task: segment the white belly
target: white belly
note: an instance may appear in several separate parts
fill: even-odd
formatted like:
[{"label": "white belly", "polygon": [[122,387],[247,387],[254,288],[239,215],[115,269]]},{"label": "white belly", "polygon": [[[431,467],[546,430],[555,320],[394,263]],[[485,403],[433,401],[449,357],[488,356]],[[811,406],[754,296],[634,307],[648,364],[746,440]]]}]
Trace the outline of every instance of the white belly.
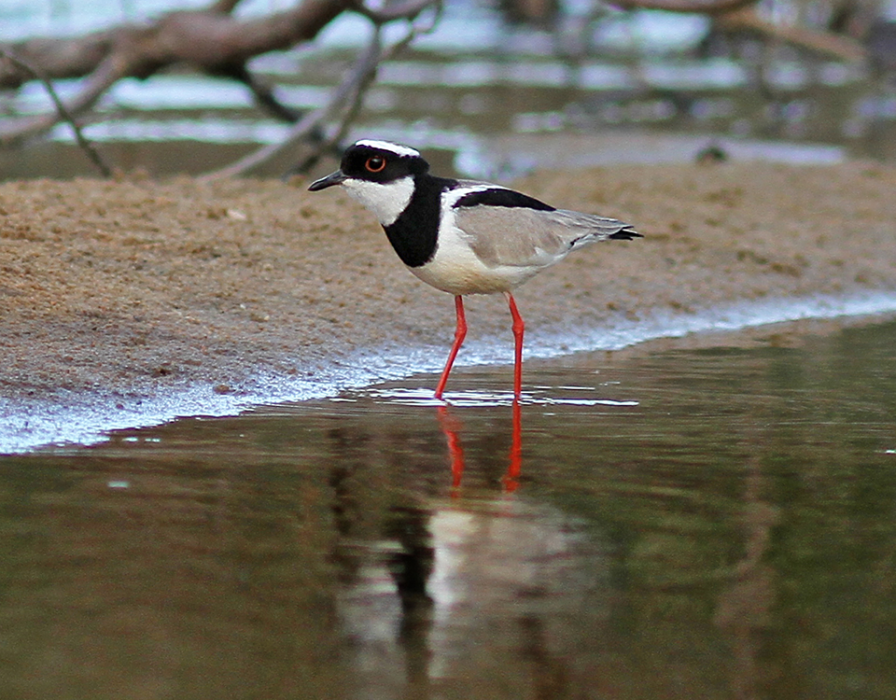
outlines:
[{"label": "white belly", "polygon": [[418,278],[436,288],[455,295],[486,294],[510,291],[536,274],[540,268],[505,265],[490,267],[481,262],[463,238],[463,234],[454,227],[443,227],[434,258],[421,267],[409,268]]}]

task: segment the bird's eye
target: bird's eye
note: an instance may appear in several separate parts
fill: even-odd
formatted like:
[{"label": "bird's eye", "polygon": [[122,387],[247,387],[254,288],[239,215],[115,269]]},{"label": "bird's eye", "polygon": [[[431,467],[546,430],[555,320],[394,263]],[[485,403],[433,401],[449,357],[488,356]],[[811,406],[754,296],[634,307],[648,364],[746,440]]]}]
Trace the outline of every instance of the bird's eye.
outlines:
[{"label": "bird's eye", "polygon": [[383,156],[372,156],[368,158],[365,164],[365,168],[372,173],[377,173],[382,171],[386,165],[386,160]]}]

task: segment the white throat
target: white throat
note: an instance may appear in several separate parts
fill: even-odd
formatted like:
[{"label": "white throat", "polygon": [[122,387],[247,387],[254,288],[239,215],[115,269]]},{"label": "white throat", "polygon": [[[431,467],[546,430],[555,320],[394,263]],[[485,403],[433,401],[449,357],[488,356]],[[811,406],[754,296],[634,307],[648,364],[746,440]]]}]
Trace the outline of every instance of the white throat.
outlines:
[{"label": "white throat", "polygon": [[381,225],[388,226],[395,222],[409,204],[414,192],[414,181],[412,176],[408,176],[389,183],[380,183],[352,178],[346,179],[342,184],[350,196],[362,204],[376,215]]}]

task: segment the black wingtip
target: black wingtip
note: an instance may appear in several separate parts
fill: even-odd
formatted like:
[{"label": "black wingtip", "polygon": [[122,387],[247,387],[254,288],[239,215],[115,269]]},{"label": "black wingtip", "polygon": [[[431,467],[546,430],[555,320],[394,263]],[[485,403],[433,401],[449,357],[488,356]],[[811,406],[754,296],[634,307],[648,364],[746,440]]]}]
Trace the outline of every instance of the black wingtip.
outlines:
[{"label": "black wingtip", "polygon": [[615,240],[631,240],[643,237],[643,235],[637,232],[629,226],[608,236],[608,239]]}]

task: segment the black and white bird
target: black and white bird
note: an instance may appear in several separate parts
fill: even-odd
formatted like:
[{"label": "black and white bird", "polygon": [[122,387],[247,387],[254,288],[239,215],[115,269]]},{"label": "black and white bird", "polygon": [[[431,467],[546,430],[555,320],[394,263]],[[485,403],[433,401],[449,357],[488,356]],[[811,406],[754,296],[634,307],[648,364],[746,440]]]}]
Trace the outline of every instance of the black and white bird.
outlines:
[{"label": "black and white bird", "polygon": [[608,240],[629,240],[640,236],[631,225],[615,219],[555,208],[534,198],[508,188],[484,182],[437,177],[429,173],[429,164],[416,149],[386,141],[365,139],[356,142],[345,151],[339,170],[309,185],[314,192],[337,184],[376,215],[398,256],[414,275],[432,286],[455,296],[457,322],[454,341],[434,396],[441,398],[455,359],[466,335],[463,295],[503,293],[508,301],[515,341],[514,397],[520,398],[522,382],[522,354],[524,325],[511,291],[540,271],[561,261],[571,251],[593,242]]}]

